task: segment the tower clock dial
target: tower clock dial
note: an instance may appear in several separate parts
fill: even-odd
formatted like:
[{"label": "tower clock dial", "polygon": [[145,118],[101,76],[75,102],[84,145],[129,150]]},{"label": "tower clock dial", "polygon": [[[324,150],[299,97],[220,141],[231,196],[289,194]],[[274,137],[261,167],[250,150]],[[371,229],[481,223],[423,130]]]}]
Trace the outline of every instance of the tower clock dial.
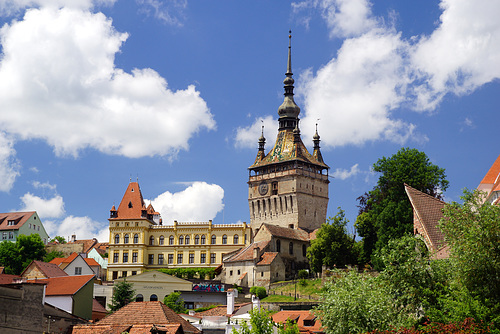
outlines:
[{"label": "tower clock dial", "polygon": [[259,194],[262,195],[266,195],[268,191],[268,184],[264,181],[260,183],[258,188],[259,190]]}]

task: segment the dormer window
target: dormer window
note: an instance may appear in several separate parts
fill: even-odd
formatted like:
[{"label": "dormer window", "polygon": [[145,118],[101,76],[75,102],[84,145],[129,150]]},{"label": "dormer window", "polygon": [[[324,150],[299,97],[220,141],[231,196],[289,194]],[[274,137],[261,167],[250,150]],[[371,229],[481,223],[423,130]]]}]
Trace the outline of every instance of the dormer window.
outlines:
[{"label": "dormer window", "polygon": [[12,226],[15,225],[15,221],[13,220],[9,220],[8,222],[8,226]]}]

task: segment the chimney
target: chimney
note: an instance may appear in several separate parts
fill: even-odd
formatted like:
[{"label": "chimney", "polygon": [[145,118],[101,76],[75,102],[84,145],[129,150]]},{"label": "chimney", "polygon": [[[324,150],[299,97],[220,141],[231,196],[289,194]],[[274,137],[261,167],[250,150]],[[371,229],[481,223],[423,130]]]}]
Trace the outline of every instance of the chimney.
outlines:
[{"label": "chimney", "polygon": [[260,309],[260,300],[256,295],[252,295],[252,301],[253,309]]},{"label": "chimney", "polygon": [[194,316],[195,315],[195,311],[193,310],[189,310],[189,314],[190,316]]},{"label": "chimney", "polygon": [[75,242],[76,240],[76,234],[73,234],[71,237],[71,242]]},{"label": "chimney", "polygon": [[238,295],[238,291],[235,289],[228,289],[227,292],[227,314],[229,315],[233,314],[234,311],[235,299]]}]

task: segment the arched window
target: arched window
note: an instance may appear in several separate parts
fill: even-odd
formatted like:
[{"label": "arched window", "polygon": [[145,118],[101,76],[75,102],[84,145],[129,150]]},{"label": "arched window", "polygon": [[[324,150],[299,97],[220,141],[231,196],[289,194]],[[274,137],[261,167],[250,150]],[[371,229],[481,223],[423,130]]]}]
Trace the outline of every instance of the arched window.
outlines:
[{"label": "arched window", "polygon": [[138,234],[134,234],[134,236],[133,240],[134,244],[137,244],[139,240],[139,238]]},{"label": "arched window", "polygon": [[183,245],[184,241],[184,236],[180,235],[182,236],[179,236],[179,245]]},{"label": "arched window", "polygon": [[150,297],[150,301],[158,301],[158,298],[156,294],[152,294]]},{"label": "arched window", "polygon": [[154,245],[154,236],[150,236],[149,243],[149,245]]},{"label": "arched window", "polygon": [[278,254],[281,250],[281,243],[279,239],[277,240],[276,241],[276,252],[278,252]]},{"label": "arched window", "polygon": [[289,254],[292,254],[293,256],[293,242],[290,242],[289,245]]},{"label": "arched window", "polygon": [[116,234],[115,237],[115,244],[118,244],[120,242],[120,238],[119,234]]},{"label": "arched window", "polygon": [[124,243],[127,244],[129,243],[129,235],[127,234],[125,234],[124,239]]},{"label": "arched window", "polygon": [[233,237],[233,244],[238,244],[239,240],[239,238],[238,234],[235,234]]},{"label": "arched window", "polygon": [[227,244],[227,235],[223,235],[222,238],[222,244]]},{"label": "arched window", "polygon": [[174,236],[171,235],[169,238],[169,245],[173,245],[174,243]]},{"label": "arched window", "polygon": [[191,236],[187,235],[185,237],[185,244],[188,245],[190,244],[190,237]]},{"label": "arched window", "polygon": [[205,235],[201,235],[201,243],[203,246],[206,242],[206,236]]},{"label": "arched window", "polygon": [[164,237],[162,234],[159,238],[159,245],[164,245]]},{"label": "arched window", "polygon": [[195,235],[195,245],[198,245],[199,243],[199,237],[200,239],[199,235]]},{"label": "arched window", "polygon": [[136,297],[136,302],[143,302],[144,298],[142,294],[138,294]]},{"label": "arched window", "polygon": [[211,244],[216,244],[216,235],[212,235],[211,238]]}]

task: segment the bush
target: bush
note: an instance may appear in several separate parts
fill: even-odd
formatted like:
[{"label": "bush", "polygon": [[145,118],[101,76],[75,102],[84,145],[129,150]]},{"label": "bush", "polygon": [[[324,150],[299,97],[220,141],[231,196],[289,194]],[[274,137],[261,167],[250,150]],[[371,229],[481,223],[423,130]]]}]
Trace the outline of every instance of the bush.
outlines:
[{"label": "bush", "polygon": [[307,286],[308,284],[307,280],[305,279],[300,279],[299,281],[299,285],[303,287]]},{"label": "bush", "polygon": [[300,271],[299,269],[298,275],[299,279],[307,279],[309,276],[309,272],[305,269],[301,269]]},{"label": "bush", "polygon": [[259,299],[263,299],[263,298],[267,297],[267,292],[265,288],[263,287],[255,286],[250,288],[250,293],[256,295]]}]

